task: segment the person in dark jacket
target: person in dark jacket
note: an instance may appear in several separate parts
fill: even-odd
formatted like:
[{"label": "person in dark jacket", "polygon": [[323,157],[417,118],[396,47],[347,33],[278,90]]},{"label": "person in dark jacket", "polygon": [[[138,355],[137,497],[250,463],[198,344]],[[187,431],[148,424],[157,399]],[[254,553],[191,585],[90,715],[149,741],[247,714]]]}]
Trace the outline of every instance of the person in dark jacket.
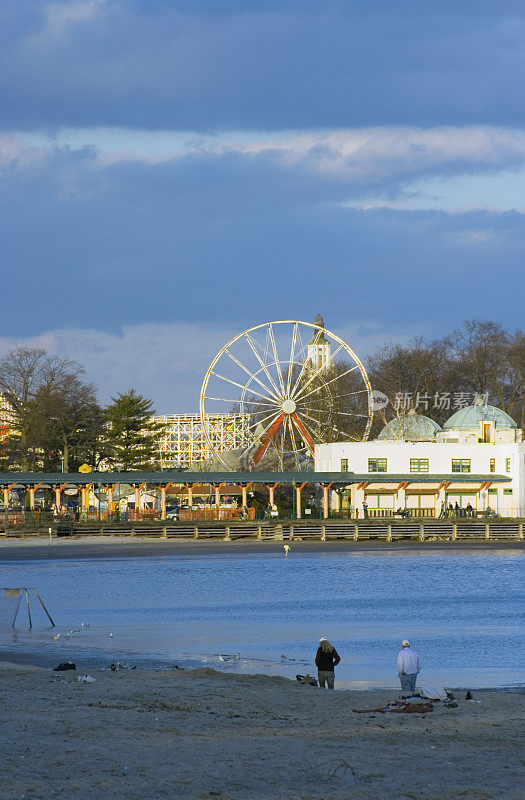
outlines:
[{"label": "person in dark jacket", "polygon": [[325,637],[321,637],[315,659],[315,663],[318,669],[318,679],[320,688],[325,688],[325,683],[329,689],[334,689],[334,668],[340,661],[340,657],[331,643]]}]

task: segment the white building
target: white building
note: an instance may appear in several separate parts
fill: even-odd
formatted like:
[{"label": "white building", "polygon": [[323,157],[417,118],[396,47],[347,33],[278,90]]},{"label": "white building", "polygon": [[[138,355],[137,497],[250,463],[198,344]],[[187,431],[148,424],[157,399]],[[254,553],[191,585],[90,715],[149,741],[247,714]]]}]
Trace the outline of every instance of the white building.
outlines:
[{"label": "white building", "polygon": [[351,471],[366,479],[349,484],[349,503],[353,509],[361,509],[363,502],[367,503],[370,516],[387,516],[399,509],[409,509],[414,516],[438,516],[443,503],[465,509],[468,504],[479,513],[489,508],[504,516],[525,516],[525,445],[522,441],[522,432],[508,415],[493,406],[476,406],[461,409],[445,423],[443,430],[429,418],[414,414],[401,421],[395,420],[385,427],[377,439],[369,442],[341,442],[319,445],[315,449],[315,470],[321,472]]},{"label": "white building", "polygon": [[[331,357],[331,345],[328,339],[325,338],[323,330],[316,330],[315,334],[308,344],[307,359],[310,364],[316,371],[328,365]],[[314,324],[319,326],[324,329],[324,321],[322,315],[317,315],[314,320]]]}]

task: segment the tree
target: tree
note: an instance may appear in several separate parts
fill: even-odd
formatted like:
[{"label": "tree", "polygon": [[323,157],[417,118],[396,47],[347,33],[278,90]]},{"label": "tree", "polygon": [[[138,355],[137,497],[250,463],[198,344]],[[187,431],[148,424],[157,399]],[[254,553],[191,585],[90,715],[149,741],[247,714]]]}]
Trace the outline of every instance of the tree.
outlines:
[{"label": "tree", "polygon": [[80,444],[83,430],[88,427],[97,406],[93,387],[82,381],[83,368],[76,362],[48,354],[41,348],[20,348],[7,353],[0,361],[0,391],[13,409],[13,419],[2,445],[4,463],[12,469],[19,469],[24,472],[39,469],[57,469],[61,461],[64,471],[68,470],[71,448]]},{"label": "tree", "polygon": [[154,413],[152,401],[130,389],[124,393],[120,393],[105,410],[106,430],[104,445],[107,459],[113,469],[124,471],[145,470],[152,470],[157,469],[160,456],[158,439],[165,426],[152,420]]}]

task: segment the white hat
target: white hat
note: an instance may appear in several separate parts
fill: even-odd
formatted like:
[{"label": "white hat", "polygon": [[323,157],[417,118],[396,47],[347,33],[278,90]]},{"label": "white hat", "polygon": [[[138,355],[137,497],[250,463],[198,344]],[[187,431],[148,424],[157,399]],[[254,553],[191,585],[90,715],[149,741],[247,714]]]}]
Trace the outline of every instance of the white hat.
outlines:
[{"label": "white hat", "polygon": [[401,644],[403,648],[408,647],[410,646],[410,642],[406,639],[404,639]]}]

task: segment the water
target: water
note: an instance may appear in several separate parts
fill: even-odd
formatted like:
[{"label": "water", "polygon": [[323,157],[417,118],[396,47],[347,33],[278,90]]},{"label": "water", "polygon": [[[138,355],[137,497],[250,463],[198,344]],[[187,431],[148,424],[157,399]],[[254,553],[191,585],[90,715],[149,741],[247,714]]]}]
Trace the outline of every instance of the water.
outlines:
[{"label": "water", "polygon": [[[149,558],[21,561],[2,565],[0,586],[37,586],[58,627],[47,628],[44,615],[33,600],[34,629],[28,632],[23,615],[17,624],[18,641],[12,641],[12,630],[0,629],[0,644],[5,658],[31,653],[54,662],[70,658],[82,664],[101,665],[119,659],[152,666],[193,666],[205,664],[228,671],[261,672],[292,677],[297,673],[315,673],[313,659],[320,635],[328,636],[343,658],[335,673],[340,686],[397,686],[395,661],[401,639],[409,638],[419,653],[423,666],[419,684],[476,687],[523,685],[524,631],[521,618],[523,587],[519,551],[405,554],[331,553],[300,554],[292,552],[286,560],[282,554],[169,555]],[[71,629],[80,631],[64,638]]]}]

